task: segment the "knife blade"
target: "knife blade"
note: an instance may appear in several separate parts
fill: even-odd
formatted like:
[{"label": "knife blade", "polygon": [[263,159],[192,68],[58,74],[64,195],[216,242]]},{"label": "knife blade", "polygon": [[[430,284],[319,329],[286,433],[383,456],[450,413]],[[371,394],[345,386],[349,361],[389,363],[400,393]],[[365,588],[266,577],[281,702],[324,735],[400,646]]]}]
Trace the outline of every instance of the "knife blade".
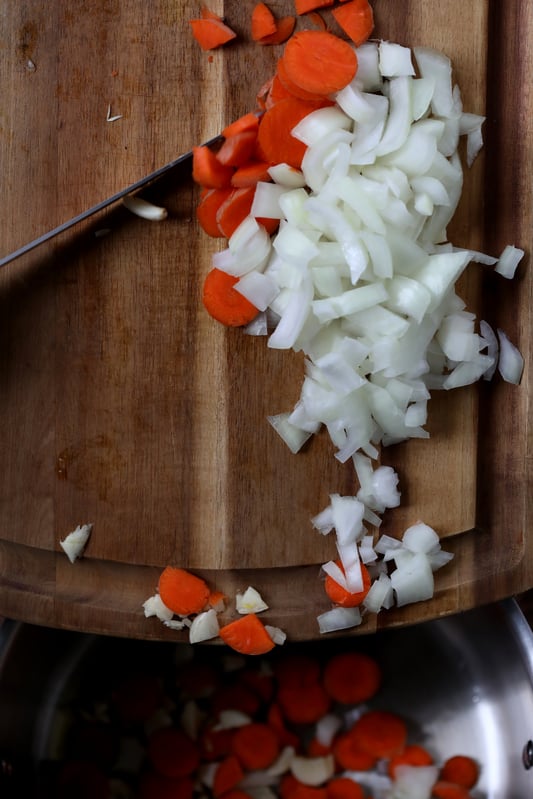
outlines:
[{"label": "knife blade", "polygon": [[[125,188],[121,190],[72,218],[43,234],[0,259],[0,267],[4,266],[69,229],[122,199],[128,195],[147,187],[178,166],[185,164],[187,160],[192,159],[192,151],[189,151]],[[205,142],[205,146],[212,146],[223,140],[220,134]]]}]

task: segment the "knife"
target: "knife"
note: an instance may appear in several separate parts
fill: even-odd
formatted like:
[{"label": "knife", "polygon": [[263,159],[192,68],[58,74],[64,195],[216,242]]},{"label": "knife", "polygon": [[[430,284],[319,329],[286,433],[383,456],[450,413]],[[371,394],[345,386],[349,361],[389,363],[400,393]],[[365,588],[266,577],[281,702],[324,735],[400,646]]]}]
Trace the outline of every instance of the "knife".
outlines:
[{"label": "knife", "polygon": [[[47,232],[0,259],[0,267],[4,266],[79,223],[120,200],[126,196],[148,186],[177,167],[184,164],[190,159],[192,160],[192,151],[189,151],[127,187]],[[220,134],[205,142],[205,146],[211,146],[220,142],[223,138]]]}]

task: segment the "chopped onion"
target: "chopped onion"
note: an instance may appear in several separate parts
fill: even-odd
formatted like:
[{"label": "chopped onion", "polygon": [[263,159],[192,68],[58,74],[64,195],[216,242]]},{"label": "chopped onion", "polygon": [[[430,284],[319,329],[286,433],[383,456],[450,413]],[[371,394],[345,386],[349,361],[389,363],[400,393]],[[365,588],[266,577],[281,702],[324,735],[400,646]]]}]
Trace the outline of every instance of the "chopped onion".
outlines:
[{"label": "chopped onion", "polygon": [[235,729],[251,723],[252,721],[251,717],[247,714],[239,710],[233,709],[227,709],[219,711],[217,724],[213,726],[213,730],[216,731],[231,729]]},{"label": "chopped onion", "polygon": [[249,586],[244,593],[237,592],[236,597],[236,611],[241,614],[258,613],[268,609],[269,606],[266,604],[257,590],[251,586]]},{"label": "chopped onion", "polygon": [[350,608],[336,607],[319,615],[317,619],[320,634],[324,634],[336,631],[349,629],[360,625],[362,620],[360,611],[358,607]]},{"label": "chopped onion", "polygon": [[484,320],[480,320],[480,332],[487,346],[487,354],[493,361],[492,365],[485,372],[483,376],[485,380],[491,380],[497,367],[499,354],[499,344],[497,336],[492,327]]},{"label": "chopped onion", "polygon": [[[433,595],[434,589],[434,582],[433,573],[428,558],[423,553],[418,553],[411,556],[394,570],[390,575],[392,587],[395,595],[396,603],[398,607],[413,603],[430,599]],[[399,558],[396,553],[395,559]]]},{"label": "chopped onion", "polygon": [[146,618],[155,616],[162,621],[166,621],[171,620],[174,614],[163,602],[159,594],[158,593],[146,600],[143,604],[144,613]]},{"label": "chopped onion", "polygon": [[524,255],[524,250],[517,248],[512,245],[507,245],[502,252],[497,262],[495,269],[497,273],[508,279],[513,279],[517,267]]},{"label": "chopped onion", "polygon": [[329,747],[334,739],[337,733],[342,728],[342,720],[339,714],[329,713],[320,718],[317,722],[315,728],[315,737],[317,741],[325,747]]},{"label": "chopped onion", "polygon": [[159,207],[147,201],[140,197],[133,195],[127,195],[122,200],[123,204],[129,211],[142,218],[154,221],[161,221],[167,218],[168,212],[166,208]]},{"label": "chopped onion", "polygon": [[498,328],[497,332],[500,347],[499,352],[498,369],[503,379],[507,382],[518,385],[520,382],[524,365],[523,357],[517,348],[503,331]]},{"label": "chopped onion", "polygon": [[312,431],[307,431],[291,423],[289,413],[282,413],[266,417],[268,421],[284,441],[292,452],[295,454],[299,451],[312,434]]},{"label": "chopped onion", "polygon": [[325,783],[332,778],[335,772],[335,761],[333,755],[329,754],[321,757],[306,757],[298,755],[293,757],[290,766],[291,773],[299,782],[305,785],[317,787]]},{"label": "chopped onion", "polygon": [[413,766],[401,764],[397,766],[394,771],[394,776],[392,794],[395,799],[430,799],[432,792],[432,788],[438,779],[439,773],[439,769],[437,765],[423,766]]},{"label": "chopped onion", "polygon": [[79,525],[62,540],[59,541],[60,545],[66,554],[70,562],[74,563],[76,559],[82,557],[92,531],[93,525],[91,524],[82,524],[84,525]]},{"label": "chopped onion", "polygon": [[265,624],[265,628],[268,634],[273,641],[277,645],[282,645],[285,643],[287,636],[285,632],[281,628],[274,626]]},{"label": "chopped onion", "polygon": [[189,634],[189,642],[192,644],[212,639],[217,637],[219,632],[219,625],[216,611],[212,608],[195,616],[190,627]]}]

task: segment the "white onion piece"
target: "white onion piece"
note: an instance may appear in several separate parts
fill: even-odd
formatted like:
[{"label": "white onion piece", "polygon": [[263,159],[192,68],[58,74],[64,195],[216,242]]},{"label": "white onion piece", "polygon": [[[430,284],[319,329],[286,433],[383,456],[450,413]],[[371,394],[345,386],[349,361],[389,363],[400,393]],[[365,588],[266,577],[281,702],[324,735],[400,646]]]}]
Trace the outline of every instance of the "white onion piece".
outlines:
[{"label": "white onion piece", "polygon": [[268,609],[269,606],[266,604],[257,590],[250,585],[243,593],[237,591],[236,598],[236,609],[238,613],[245,615],[251,613],[259,613]]},{"label": "white onion piece", "polygon": [[279,776],[287,772],[295,755],[295,749],[291,746],[284,746],[276,759],[266,770],[270,775]]},{"label": "white onion piece", "polygon": [[395,768],[392,792],[393,799],[430,799],[433,785],[437,782],[439,773],[439,767],[434,765],[426,766],[418,766],[400,765]]},{"label": "white onion piece", "polygon": [[166,621],[171,620],[174,614],[163,602],[159,594],[158,593],[146,600],[143,604],[144,613],[147,618],[155,616],[162,621]]},{"label": "white onion piece", "polygon": [[412,62],[410,48],[392,42],[382,41],[379,45],[379,69],[382,77],[415,76],[415,71]]},{"label": "white onion piece", "polygon": [[293,757],[290,766],[291,773],[297,780],[305,785],[312,786],[319,786],[327,782],[335,774],[335,763],[333,755],[329,754],[321,757],[311,757],[297,756]]},{"label": "white onion piece", "polygon": [[317,619],[320,634],[325,634],[332,632],[349,629],[360,625],[362,620],[360,611],[358,607],[350,608],[336,607],[319,615]]},{"label": "white onion piece", "polygon": [[436,116],[449,117],[454,108],[453,92],[451,80],[452,68],[450,59],[443,54],[431,48],[425,47],[414,47],[413,52],[422,78],[429,78],[436,82],[431,102],[432,110]]},{"label": "white onion piece", "polygon": [[352,120],[337,106],[329,106],[312,112],[302,119],[291,131],[291,135],[308,146],[311,146],[322,140],[334,131],[341,129],[347,130],[351,130],[352,124]]},{"label": "white onion piece", "polygon": [[219,632],[219,624],[216,611],[212,608],[199,614],[193,619],[189,632],[189,642],[192,644],[212,639],[217,637]]},{"label": "white onion piece", "polygon": [[126,195],[122,201],[123,204],[129,211],[142,218],[153,221],[161,221],[167,218],[168,212],[166,208],[157,206],[136,195]]},{"label": "white onion piece", "polygon": [[347,590],[351,593],[360,593],[363,589],[363,578],[358,548],[355,544],[340,544],[337,540],[337,550],[344,570]]},{"label": "white onion piece", "polygon": [[421,522],[419,522],[406,529],[403,535],[402,540],[403,545],[413,553],[420,553],[427,554],[440,545],[440,540],[438,535],[433,528]]},{"label": "white onion piece", "polygon": [[514,277],[517,267],[524,255],[524,250],[517,248],[512,245],[507,245],[504,249],[499,257],[494,271],[506,278],[511,279]]},{"label": "white onion piece", "polygon": [[320,718],[317,722],[315,728],[315,737],[318,742],[324,746],[329,747],[334,739],[337,733],[342,728],[342,720],[339,714],[333,713],[328,713]]},{"label": "white onion piece", "polygon": [[333,494],[330,498],[332,510],[332,516],[338,542],[341,546],[351,544],[358,540],[363,530],[362,522],[364,511],[364,504],[354,496],[341,496],[337,494]]},{"label": "white onion piece", "polygon": [[274,626],[265,624],[265,628],[268,634],[272,640],[276,645],[282,645],[285,643],[287,636],[285,632],[281,628]]},{"label": "white onion piece", "polygon": [[[394,591],[397,606],[401,607],[407,604],[428,600],[433,596],[434,588],[433,572],[428,559],[423,553],[417,553],[408,558],[404,559],[390,575],[392,587]],[[400,549],[395,554],[395,559],[398,564]]]},{"label": "white onion piece", "polygon": [[281,197],[287,190],[285,186],[259,181],[256,185],[255,191],[250,213],[252,217],[280,219],[283,217],[279,202]]},{"label": "white onion piece", "polygon": [[259,311],[265,311],[272,303],[279,293],[280,289],[272,277],[255,270],[253,270],[240,278],[234,288],[254,305]]},{"label": "white onion piece", "polygon": [[266,336],[269,330],[266,312],[259,312],[254,318],[253,320],[243,327],[243,332],[248,335],[255,336]]},{"label": "white onion piece", "polygon": [[321,534],[325,535],[330,533],[334,529],[333,514],[331,505],[328,505],[324,510],[311,519],[311,523]]},{"label": "white onion piece", "polygon": [[241,711],[233,709],[227,709],[219,711],[218,720],[212,729],[216,731],[231,729],[235,729],[250,724],[252,721],[251,717],[247,714]]},{"label": "white onion piece", "polygon": [[398,150],[407,139],[412,121],[411,102],[411,82],[409,77],[402,76],[391,79],[389,85],[389,100],[390,106],[389,115],[381,141],[376,150],[377,155],[381,156]]},{"label": "white onion piece", "polygon": [[365,42],[356,49],[358,64],[358,68],[353,83],[364,91],[371,92],[379,91],[382,86],[382,80],[379,68],[379,51],[377,42]]},{"label": "white onion piece", "polygon": [[499,352],[498,369],[503,379],[507,382],[518,385],[520,382],[524,365],[524,361],[522,356],[518,349],[510,340],[503,330],[497,329],[497,333],[500,346]]},{"label": "white onion piece", "polygon": [[268,171],[274,182],[289,189],[302,188],[305,186],[305,179],[301,171],[285,163],[280,163],[269,167]]},{"label": "white onion piece", "polygon": [[381,573],[378,578],[372,581],[370,588],[363,601],[363,605],[369,612],[378,613],[383,608],[390,608],[394,602],[393,589],[390,577],[385,573]]},{"label": "white onion piece", "polygon": [[332,579],[345,590],[348,590],[345,575],[342,569],[338,566],[336,562],[332,561],[329,561],[322,565],[322,571]]},{"label": "white onion piece", "polygon": [[266,418],[287,445],[292,453],[297,454],[312,434],[312,431],[307,431],[300,428],[291,423],[289,413],[283,413],[269,416]]},{"label": "white onion piece", "polygon": [[491,380],[497,367],[499,354],[499,344],[497,336],[492,327],[484,320],[480,320],[480,332],[487,346],[487,355],[493,360],[493,364],[484,373],[483,378],[486,380]]},{"label": "white onion piece", "polygon": [[84,525],[79,525],[62,540],[59,541],[60,545],[66,554],[70,562],[74,563],[76,559],[82,557],[92,531],[93,525],[91,524],[82,524]]}]

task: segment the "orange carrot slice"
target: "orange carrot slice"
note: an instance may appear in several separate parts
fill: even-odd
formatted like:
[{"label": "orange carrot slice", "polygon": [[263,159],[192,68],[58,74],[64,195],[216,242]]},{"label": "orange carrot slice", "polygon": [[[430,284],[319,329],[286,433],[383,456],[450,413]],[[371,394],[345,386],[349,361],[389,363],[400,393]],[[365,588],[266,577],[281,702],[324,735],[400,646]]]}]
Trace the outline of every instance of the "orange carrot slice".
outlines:
[{"label": "orange carrot slice", "polygon": [[148,756],[154,768],[158,773],[171,778],[179,778],[191,775],[195,772],[200,763],[200,752],[196,744],[182,731],[174,727],[165,727],[157,730],[151,734],[148,743]]},{"label": "orange carrot slice", "polygon": [[285,16],[276,20],[276,29],[274,33],[263,37],[257,42],[261,45],[276,45],[281,44],[287,41],[293,33],[296,23],[296,17],[292,16]]},{"label": "orange carrot slice", "polygon": [[257,149],[259,157],[270,164],[285,163],[296,168],[300,168],[306,145],[292,136],[292,131],[296,124],[313,111],[320,107],[321,104],[308,102],[294,98],[288,98],[280,101],[265,111],[260,123],[257,144]]},{"label": "orange carrot slice", "polygon": [[230,754],[219,763],[214,775],[213,782],[213,796],[219,797],[237,786],[244,776],[244,771],[236,755]]},{"label": "orange carrot slice", "polygon": [[278,739],[273,729],[266,724],[259,722],[252,722],[238,728],[233,736],[232,745],[233,752],[242,766],[248,771],[266,769],[274,762],[280,751]]},{"label": "orange carrot slice", "polygon": [[471,793],[464,787],[451,782],[439,781],[432,786],[432,796],[435,799],[471,799]]},{"label": "orange carrot slice", "polygon": [[440,774],[440,779],[446,782],[451,782],[462,786],[469,789],[475,785],[479,777],[479,767],[477,763],[473,758],[463,755],[456,755],[447,759],[442,768]]},{"label": "orange carrot slice", "polygon": [[286,44],[283,59],[287,76],[290,81],[306,91],[323,96],[329,95],[344,88],[353,78],[357,71],[357,58],[353,46],[329,32],[317,30],[304,30],[296,33]]},{"label": "orange carrot slice", "polygon": [[259,117],[257,113],[249,112],[228,125],[222,130],[221,135],[226,138],[245,131],[257,131],[259,126]]},{"label": "orange carrot slice", "polygon": [[[363,601],[370,589],[371,583],[371,577],[365,565],[361,563],[361,568],[363,583],[363,589],[358,592],[350,592],[338,583],[328,574],[326,577],[324,585],[325,591],[332,602],[343,607],[355,607],[360,605]],[[336,563],[343,572],[345,572],[341,562],[337,559]]]},{"label": "orange carrot slice", "polygon": [[297,14],[300,15],[308,13],[314,11],[319,8],[328,7],[334,4],[334,0],[295,0],[294,4]]},{"label": "orange carrot slice", "polygon": [[389,758],[402,751],[405,747],[407,739],[407,728],[404,720],[396,714],[385,711],[375,710],[363,714],[355,723],[350,732],[356,745],[365,752],[378,758]]},{"label": "orange carrot slice", "polygon": [[374,28],[374,20],[372,8],[368,0],[351,0],[343,5],[332,10],[332,15],[338,24],[354,43],[359,46],[368,40]]},{"label": "orange carrot slice", "polygon": [[276,31],[276,21],[274,15],[265,3],[259,2],[254,6],[251,17],[251,33],[253,41],[259,41],[265,37],[275,33]]},{"label": "orange carrot slice", "polygon": [[251,613],[229,623],[220,629],[219,634],[223,641],[229,646],[242,654],[257,655],[264,654],[273,649],[275,645],[262,622],[256,614]]},{"label": "orange carrot slice", "polygon": [[[236,327],[245,325],[257,316],[258,309],[234,288],[237,278],[215,268],[208,273],[204,282],[202,298],[203,304],[208,313],[216,320],[229,327]],[[224,633],[231,636],[232,630]],[[239,630],[234,633],[238,636]]]},{"label": "orange carrot slice", "polygon": [[209,17],[205,18],[189,20],[194,38],[204,51],[216,49],[226,44],[230,41],[236,38],[236,33],[219,18]]},{"label": "orange carrot slice", "polygon": [[226,138],[216,155],[219,162],[226,166],[239,167],[243,165],[250,160],[255,148],[257,137],[257,130],[246,130],[232,134]]},{"label": "orange carrot slice", "polygon": [[196,215],[201,227],[206,233],[212,237],[223,237],[224,235],[220,229],[216,217],[217,213],[221,205],[229,196],[232,192],[232,187],[220,189],[210,189],[206,191],[196,209]]},{"label": "orange carrot slice", "polygon": [[213,188],[224,188],[230,185],[231,178],[233,174],[233,168],[223,164],[217,159],[216,155],[210,148],[205,145],[193,147],[192,176],[196,183],[204,187]]},{"label": "orange carrot slice", "polygon": [[345,777],[338,777],[330,780],[326,787],[327,799],[364,799],[364,792],[360,784],[352,779]]},{"label": "orange carrot slice", "polygon": [[159,591],[161,599],[166,606],[176,614],[185,616],[201,612],[205,607],[208,601],[210,592],[209,588],[203,579],[183,569],[166,566],[159,578]]},{"label": "orange carrot slice", "polygon": [[232,186],[239,188],[245,188],[255,186],[259,181],[266,182],[270,182],[271,178],[268,170],[270,165],[266,162],[258,161],[252,161],[236,169],[232,177],[231,182]]},{"label": "orange carrot slice", "polygon": [[335,740],[333,746],[333,754],[336,762],[340,768],[344,770],[363,771],[370,770],[375,764],[377,760],[376,756],[361,749],[350,730],[338,736]]},{"label": "orange carrot slice", "polygon": [[324,675],[323,680],[325,689],[333,700],[344,704],[355,704],[369,700],[375,695],[381,686],[382,678],[382,671],[377,661],[368,655],[356,652],[338,653],[331,657],[324,667]]}]

